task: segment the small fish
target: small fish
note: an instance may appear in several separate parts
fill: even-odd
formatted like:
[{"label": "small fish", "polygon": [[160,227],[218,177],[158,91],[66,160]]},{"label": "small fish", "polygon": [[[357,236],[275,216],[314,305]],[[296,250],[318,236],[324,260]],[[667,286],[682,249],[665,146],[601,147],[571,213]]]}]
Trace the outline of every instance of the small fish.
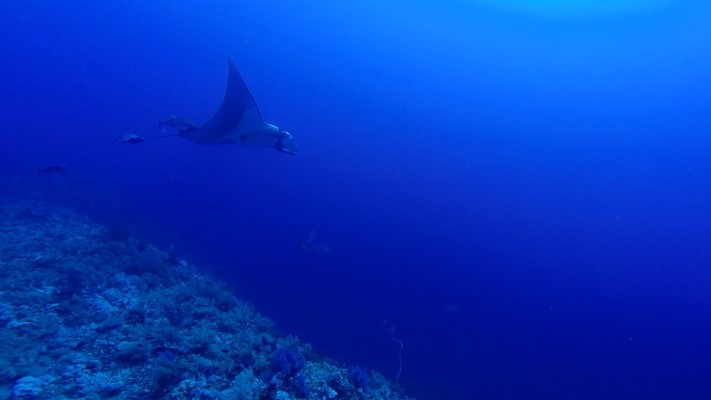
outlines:
[{"label": "small fish", "polygon": [[159,128],[167,128],[174,129],[180,131],[189,131],[198,127],[190,120],[186,118],[178,117],[173,115],[166,119],[159,122],[158,125]]},{"label": "small fish", "polygon": [[118,141],[125,144],[138,144],[144,142],[144,139],[138,135],[133,133],[129,133],[119,138]]},{"label": "small fish", "polygon": [[66,172],[66,164],[55,164],[51,165],[47,165],[37,170],[38,174],[51,174],[62,173]]},{"label": "small fish", "polygon": [[306,241],[302,244],[302,248],[311,252],[324,253],[330,252],[332,250],[331,246],[317,239],[317,234],[315,230],[311,230]]}]

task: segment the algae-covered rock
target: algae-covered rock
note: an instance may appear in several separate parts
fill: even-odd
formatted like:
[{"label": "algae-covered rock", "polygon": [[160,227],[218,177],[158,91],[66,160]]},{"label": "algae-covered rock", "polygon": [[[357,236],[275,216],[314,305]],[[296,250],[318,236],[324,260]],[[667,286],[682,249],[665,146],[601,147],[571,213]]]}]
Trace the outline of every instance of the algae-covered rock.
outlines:
[{"label": "algae-covered rock", "polygon": [[292,336],[281,336],[275,333],[272,322],[233,294],[225,285],[186,262],[126,235],[117,235],[70,210],[42,204],[0,202],[0,391],[0,398],[21,399],[127,399],[323,400],[333,399],[392,400],[407,399],[380,375],[359,370],[357,380],[349,380],[348,368],[335,365],[314,353],[309,345]]}]

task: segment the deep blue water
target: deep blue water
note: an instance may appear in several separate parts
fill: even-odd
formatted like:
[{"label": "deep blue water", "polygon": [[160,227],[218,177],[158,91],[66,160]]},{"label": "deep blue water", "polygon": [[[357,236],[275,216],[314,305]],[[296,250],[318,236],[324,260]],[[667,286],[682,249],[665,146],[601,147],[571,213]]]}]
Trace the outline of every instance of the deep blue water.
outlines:
[{"label": "deep blue water", "polygon": [[[167,248],[173,242],[181,256],[216,273],[287,333],[297,334],[329,357],[381,371],[394,380],[398,369],[398,346],[385,329],[390,326],[404,343],[401,383],[408,394],[425,399],[711,399],[711,64],[711,6],[701,1],[568,2],[521,0],[493,1],[241,1],[65,2],[4,0],[0,6],[0,116],[0,194],[37,197],[72,205],[112,226]],[[133,147],[113,142],[122,134],[160,135],[157,121],[175,113],[203,123],[223,99],[227,54],[233,55],[265,118],[294,133],[302,152],[294,158],[270,150],[223,146],[202,146],[177,138],[154,139]],[[37,175],[37,168],[58,162],[68,165],[65,175]],[[317,248],[303,248],[313,231]]]}]

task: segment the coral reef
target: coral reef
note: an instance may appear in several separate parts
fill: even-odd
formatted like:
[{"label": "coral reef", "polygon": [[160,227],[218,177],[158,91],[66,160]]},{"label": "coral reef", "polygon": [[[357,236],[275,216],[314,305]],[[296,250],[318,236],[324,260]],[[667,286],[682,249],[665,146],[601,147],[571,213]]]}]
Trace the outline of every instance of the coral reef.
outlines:
[{"label": "coral reef", "polygon": [[294,337],[276,335],[271,322],[232,294],[224,285],[186,262],[130,237],[116,234],[69,210],[43,204],[2,201],[0,205],[0,377],[0,399],[226,399],[242,400],[335,399],[390,400],[407,399],[379,374],[356,368],[341,367],[314,354],[310,346]]}]

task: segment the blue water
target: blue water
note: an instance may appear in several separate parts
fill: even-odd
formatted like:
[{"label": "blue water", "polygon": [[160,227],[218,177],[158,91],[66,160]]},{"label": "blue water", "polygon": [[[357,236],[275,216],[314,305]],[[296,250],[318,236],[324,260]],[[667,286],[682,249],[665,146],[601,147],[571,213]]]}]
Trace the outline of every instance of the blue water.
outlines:
[{"label": "blue water", "polygon": [[[711,5],[701,1],[439,1],[181,1],[65,2],[4,0],[0,6],[0,116],[0,194],[35,197],[71,205],[106,224],[167,248],[174,243],[179,255],[218,275],[287,333],[299,335],[328,357],[380,371],[395,381],[399,367],[397,338],[403,341],[401,384],[407,394],[424,399],[711,399],[711,134]],[[265,118],[294,133],[301,150],[295,159],[271,150],[223,146],[201,146],[179,138],[152,139],[134,146],[114,142],[122,134],[161,135],[156,122],[175,113],[204,123],[219,106],[225,88],[227,54],[234,57]],[[38,167],[66,163],[65,174],[37,175]]]}]

